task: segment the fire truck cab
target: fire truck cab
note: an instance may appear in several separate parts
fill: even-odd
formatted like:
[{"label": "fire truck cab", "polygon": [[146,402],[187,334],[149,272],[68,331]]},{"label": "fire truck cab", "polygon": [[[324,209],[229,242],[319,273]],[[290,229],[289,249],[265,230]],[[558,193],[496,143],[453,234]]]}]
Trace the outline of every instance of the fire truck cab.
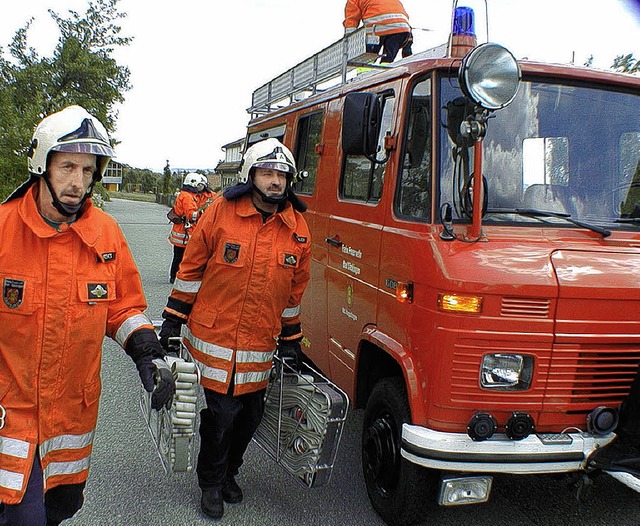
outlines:
[{"label": "fire truck cab", "polygon": [[[592,453],[616,439],[617,412],[637,373],[640,350],[640,77],[586,68],[518,61],[504,48],[490,43],[456,53],[451,42],[439,49],[413,55],[386,68],[376,67],[322,91],[321,53],[254,92],[246,145],[267,137],[278,137],[293,151],[304,177],[294,188],[309,208],[305,215],[312,234],[311,280],[302,305],[303,353],[348,394],[355,408],[363,408],[362,457],[364,478],[372,505],[388,524],[408,524],[417,519],[426,520],[424,507],[484,502],[489,498],[493,472],[523,474],[589,472]],[[372,59],[336,42],[343,73]],[[334,61],[328,69],[341,72]],[[348,39],[365,38],[357,32]]]}]

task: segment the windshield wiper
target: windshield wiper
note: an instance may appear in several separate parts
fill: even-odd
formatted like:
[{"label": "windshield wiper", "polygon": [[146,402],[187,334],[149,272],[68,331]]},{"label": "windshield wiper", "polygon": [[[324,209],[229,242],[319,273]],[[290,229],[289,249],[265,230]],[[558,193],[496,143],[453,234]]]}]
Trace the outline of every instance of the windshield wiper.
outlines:
[{"label": "windshield wiper", "polygon": [[629,223],[640,224],[640,218],[634,217],[630,218],[619,218],[613,221],[616,223]]},{"label": "windshield wiper", "polygon": [[530,208],[519,208],[507,209],[502,208],[498,209],[487,209],[486,213],[503,214],[515,214],[534,217],[553,217],[562,219],[575,225],[595,232],[600,234],[604,237],[607,237],[611,235],[611,231],[603,227],[593,225],[571,218],[570,214],[566,213],[541,210]]}]

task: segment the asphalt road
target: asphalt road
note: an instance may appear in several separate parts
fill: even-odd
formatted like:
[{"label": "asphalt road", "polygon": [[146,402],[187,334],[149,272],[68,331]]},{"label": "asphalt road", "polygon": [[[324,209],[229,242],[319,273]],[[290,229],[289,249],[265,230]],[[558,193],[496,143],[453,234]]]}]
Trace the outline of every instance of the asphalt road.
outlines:
[{"label": "asphalt road", "polygon": [[[135,367],[117,344],[106,338],[103,349],[103,388],[97,434],[84,507],[74,518],[63,524],[73,526],[187,526],[207,524],[261,526],[281,525],[286,526],[375,526],[384,524],[369,504],[360,467],[360,431],[362,411],[350,411],[344,430],[340,449],[331,480],[322,487],[309,489],[292,479],[255,444],[250,444],[238,482],[244,488],[245,498],[241,504],[227,505],[223,519],[214,522],[202,515],[199,506],[200,493],[194,473],[164,474],[138,406],[140,384]],[[565,476],[502,476],[495,477],[491,499],[487,504],[435,510],[421,525],[447,526],[470,524],[477,526],[640,526],[640,495],[604,475],[595,479],[589,497],[581,503],[576,498],[575,480]],[[170,290],[168,275],[172,251],[167,239],[170,227],[166,218],[167,207],[153,203],[114,200],[105,204],[105,210],[117,219],[126,236],[141,273],[148,304],[147,316],[158,319]]]}]

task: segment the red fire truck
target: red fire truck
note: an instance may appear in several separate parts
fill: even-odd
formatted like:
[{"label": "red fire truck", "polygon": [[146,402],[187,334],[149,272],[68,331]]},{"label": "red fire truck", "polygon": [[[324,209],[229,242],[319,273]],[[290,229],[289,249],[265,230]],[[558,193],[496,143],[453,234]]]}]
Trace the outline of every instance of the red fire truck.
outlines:
[{"label": "red fire truck", "polygon": [[[308,206],[306,217],[312,232],[311,280],[303,303],[304,352],[311,361],[348,394],[355,408],[364,408],[362,455],[364,477],[372,505],[389,525],[429,519],[423,507],[483,502],[489,498],[493,473],[534,474],[592,472],[592,453],[614,441],[620,403],[628,394],[640,361],[640,77],[593,69],[516,60],[504,47],[490,43],[468,48],[470,34],[453,35],[447,45],[403,59],[386,68],[371,65],[361,29],[256,90],[253,95],[247,145],[266,137],[277,137],[292,149],[306,178],[295,184],[296,192]],[[335,87],[321,89],[331,75],[342,77]],[[622,481],[634,485],[626,473],[616,474]]]}]

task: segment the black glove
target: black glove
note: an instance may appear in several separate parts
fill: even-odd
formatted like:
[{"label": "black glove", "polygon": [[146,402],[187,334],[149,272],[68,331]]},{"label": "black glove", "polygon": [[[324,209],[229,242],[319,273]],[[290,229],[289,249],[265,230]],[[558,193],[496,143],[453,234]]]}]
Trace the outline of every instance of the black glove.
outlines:
[{"label": "black glove", "polygon": [[303,357],[299,340],[278,340],[277,349],[277,353],[280,359],[290,365],[294,370],[300,371],[301,366],[303,361]]},{"label": "black glove", "polygon": [[175,388],[175,384],[173,376],[163,357],[165,353],[159,343],[155,333],[152,329],[143,328],[134,332],[127,340],[125,350],[128,355],[133,359],[145,390],[152,393],[152,408],[157,409],[170,404]]},{"label": "black glove", "polygon": [[170,344],[169,339],[173,337],[180,337],[181,333],[181,327],[183,323],[179,318],[171,316],[165,318],[159,332],[159,339],[161,347],[167,352],[175,352],[176,350]]},{"label": "black glove", "polygon": [[175,392],[175,383],[173,375],[166,362],[160,358],[152,359],[148,356],[141,359],[136,363],[143,386],[146,391],[152,393],[151,398],[151,407],[156,410],[170,406]]}]

